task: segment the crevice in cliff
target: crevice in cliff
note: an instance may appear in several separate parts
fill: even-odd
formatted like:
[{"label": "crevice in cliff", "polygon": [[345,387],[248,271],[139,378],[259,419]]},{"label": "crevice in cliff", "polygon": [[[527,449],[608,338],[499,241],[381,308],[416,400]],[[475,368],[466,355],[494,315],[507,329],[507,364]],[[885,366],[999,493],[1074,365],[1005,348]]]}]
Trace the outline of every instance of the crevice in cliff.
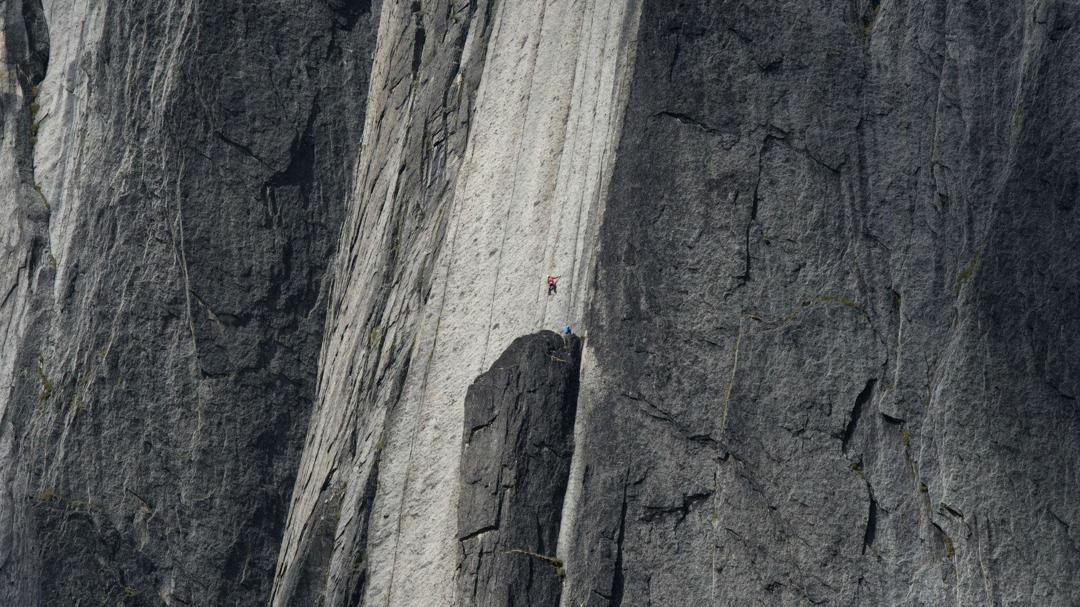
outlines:
[{"label": "crevice in cliff", "polygon": [[499,530],[498,519],[496,515],[496,521],[492,524],[478,528],[458,538],[459,543],[463,543],[491,532]]},{"label": "crevice in cliff", "polygon": [[[188,289],[188,292],[205,311],[209,318],[223,327],[236,328],[244,327],[250,324],[254,318],[253,314],[247,313],[234,314],[217,311],[206,302],[197,292],[192,289]],[[211,376],[205,372],[204,370],[204,375]]]},{"label": "crevice in cliff", "polygon": [[381,465],[380,452],[376,450],[367,481],[364,486],[359,509],[360,519],[357,528],[358,537],[352,549],[351,567],[348,572],[349,578],[347,585],[349,592],[347,605],[362,605],[364,594],[368,582],[367,544],[370,518],[375,502]]},{"label": "crevice in cliff", "polygon": [[876,379],[870,378],[866,383],[863,389],[857,396],[847,424],[844,430],[841,441],[842,452],[846,454],[849,450],[850,442],[853,437],[864,410],[866,403],[869,402],[873,395]]},{"label": "crevice in cliff", "polygon": [[[858,39],[864,43],[868,44],[875,28],[881,12],[881,1],[873,0],[861,7],[857,5],[854,8]],[[863,4],[863,2],[859,2],[856,4]]]},{"label": "crevice in cliff", "polygon": [[372,5],[372,0],[327,0],[327,4],[335,16],[336,20],[335,25],[343,30],[352,31],[361,17],[371,13]]},{"label": "crevice in cliff", "polygon": [[[49,30],[40,0],[23,0],[21,8],[26,41],[26,55],[20,58],[14,67],[18,84],[27,103],[28,117],[28,140],[29,146],[25,147],[28,168],[29,182],[40,198],[48,214],[52,211],[38,183],[34,163],[34,149],[36,145],[41,121],[44,117],[39,117],[41,106],[39,100],[39,84],[45,79],[50,57],[50,48]],[[10,48],[9,55],[19,56]]]},{"label": "crevice in cliff", "polygon": [[628,507],[628,487],[624,483],[618,530],[615,540],[616,544],[615,549],[616,554],[613,566],[613,574],[610,601],[612,607],[621,607],[625,590],[625,574],[623,570],[623,556],[625,536],[625,524]]},{"label": "crevice in cliff", "polygon": [[862,554],[866,554],[867,550],[872,548],[876,540],[877,530],[877,524],[880,508],[876,499],[868,484],[867,487],[869,494],[869,506],[866,524],[864,530],[862,548]]},{"label": "crevice in cliff", "polygon": [[314,515],[305,528],[303,536],[304,540],[298,551],[296,576],[291,587],[281,594],[300,604],[314,603],[314,597],[321,595],[324,591],[325,577],[332,559],[332,555],[336,541],[336,528],[343,506],[343,489],[337,482],[328,488],[329,494],[320,496]]},{"label": "crevice in cliff", "polygon": [[745,262],[743,274],[736,278],[748,283],[751,279],[751,236],[753,227],[757,222],[759,202],[759,192],[764,170],[765,157],[770,148],[773,141],[782,139],[771,132],[765,135],[757,157],[757,169],[752,192],[749,218],[747,220],[744,232],[744,246]]},{"label": "crevice in cliff", "polygon": [[644,513],[641,518],[642,521],[651,522],[662,517],[675,514],[676,518],[674,525],[677,528],[689,515],[697,505],[707,500],[714,494],[711,490],[703,492],[687,495],[683,494],[681,505],[675,506],[643,506]]},{"label": "crevice in cliff", "polygon": [[419,0],[414,0],[412,4],[412,11],[414,19],[414,41],[412,53],[411,70],[413,77],[417,76],[422,62],[423,54],[426,42],[426,31],[423,22],[423,13],[421,9],[421,4]]},{"label": "crevice in cliff", "polygon": [[306,188],[311,186],[315,178],[315,122],[320,112],[320,97],[316,94],[312,100],[311,105],[304,127],[293,140],[290,146],[289,157],[289,162],[285,169],[274,173],[267,182],[267,186],[273,187],[290,186],[299,186],[303,188],[304,197],[306,202]]},{"label": "crevice in cliff", "polygon": [[724,134],[724,132],[703,122],[702,121],[683,113],[667,111],[663,111],[652,114],[652,118],[666,118],[675,120],[679,123],[697,128],[708,134]]},{"label": "crevice in cliff", "polygon": [[681,53],[681,44],[677,37],[676,39],[671,60],[668,67],[668,82],[674,82],[674,72]]},{"label": "crevice in cliff", "polygon": [[41,82],[46,76],[50,55],[50,44],[49,29],[40,0],[22,0],[22,16],[26,34],[28,55],[23,62],[17,66],[17,73],[20,84],[26,92]]},{"label": "crevice in cliff", "polygon": [[884,413],[880,413],[882,420],[891,425],[901,426],[905,424],[906,420],[900,418],[894,417],[888,414]]},{"label": "crevice in cliff", "polygon": [[265,160],[257,155],[249,146],[240,143],[226,136],[222,131],[219,130],[214,132],[215,136],[224,143],[233,147],[245,155],[255,160],[270,170],[274,170],[273,166]]},{"label": "crevice in cliff", "polygon": [[800,144],[790,136],[789,131],[773,124],[760,125],[769,131],[773,140],[783,143],[790,149],[804,156],[812,162],[835,175],[839,175],[847,159],[842,159],[835,166],[818,157],[810,148],[804,139]]},{"label": "crevice in cliff", "polygon": [[951,536],[936,522],[930,520],[932,528],[933,528],[940,547],[942,556],[947,560],[952,560],[955,553],[955,545]]},{"label": "crevice in cliff", "polygon": [[697,431],[692,427],[681,422],[670,412],[653,403],[643,395],[622,391],[621,396],[633,402],[638,404],[638,409],[644,416],[662,423],[666,427],[670,429],[673,434],[686,441],[717,448],[720,442],[710,433],[704,433]]}]

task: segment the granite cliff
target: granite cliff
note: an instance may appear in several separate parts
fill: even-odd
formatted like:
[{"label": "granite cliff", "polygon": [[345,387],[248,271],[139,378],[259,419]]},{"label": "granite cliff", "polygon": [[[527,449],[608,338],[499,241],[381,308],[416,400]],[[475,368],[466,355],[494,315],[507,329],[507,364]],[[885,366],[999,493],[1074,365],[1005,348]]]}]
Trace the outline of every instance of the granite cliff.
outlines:
[{"label": "granite cliff", "polygon": [[315,386],[327,290],[324,275],[342,218],[360,135],[374,38],[373,15],[355,3],[242,3],[22,0],[0,3],[5,58],[0,103],[3,129],[0,276],[0,420],[0,605],[146,604],[258,604],[266,599]]},{"label": "granite cliff", "polygon": [[[326,0],[276,1],[0,0],[0,583],[0,605],[627,605],[1080,605],[1080,164],[1080,6],[1070,0],[985,3],[932,0],[531,0]],[[560,275],[557,294],[547,294],[545,276]]]}]

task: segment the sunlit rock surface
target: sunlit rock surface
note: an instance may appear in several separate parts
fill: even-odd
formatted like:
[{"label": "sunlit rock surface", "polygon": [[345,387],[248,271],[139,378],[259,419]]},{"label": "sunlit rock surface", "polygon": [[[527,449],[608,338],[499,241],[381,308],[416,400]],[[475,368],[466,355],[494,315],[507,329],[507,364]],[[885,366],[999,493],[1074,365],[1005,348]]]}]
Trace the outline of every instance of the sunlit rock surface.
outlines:
[{"label": "sunlit rock surface", "polygon": [[[1080,179],[1080,8],[1071,2],[628,0],[305,0],[297,2],[6,0],[0,13],[0,604],[445,606],[450,605],[1080,605],[1080,227],[1076,210]],[[557,294],[547,293],[546,276],[560,275]]]}]

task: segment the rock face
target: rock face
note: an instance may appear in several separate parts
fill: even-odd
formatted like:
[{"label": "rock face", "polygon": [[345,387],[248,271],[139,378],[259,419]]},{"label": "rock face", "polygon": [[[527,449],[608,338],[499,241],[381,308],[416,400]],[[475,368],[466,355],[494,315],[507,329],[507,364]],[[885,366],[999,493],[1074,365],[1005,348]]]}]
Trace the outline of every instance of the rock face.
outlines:
[{"label": "rock face", "polygon": [[[325,600],[327,604],[444,605],[457,602],[459,463],[466,389],[517,337],[582,319],[592,265],[597,219],[621,120],[618,101],[626,84],[637,17],[632,4],[546,0],[542,2],[428,2],[385,4],[376,49],[363,147],[337,259],[321,363],[319,397],[310,426],[279,561],[272,604],[282,606]],[[562,275],[557,296],[547,296],[543,279],[550,274]]]},{"label": "rock face", "polygon": [[325,306],[323,274],[333,251],[361,131],[375,27],[367,2],[105,2],[41,0],[0,2],[6,58],[3,76],[3,262],[0,271],[0,361],[4,390],[0,397],[0,605],[138,604],[249,605],[266,601],[313,395]]},{"label": "rock face", "polygon": [[459,605],[559,605],[562,578],[565,574],[562,561],[554,556],[572,455],[572,439],[577,403],[581,342],[575,335],[564,338],[550,331],[516,339],[494,364],[471,385],[466,393],[461,466],[461,487],[458,511],[458,533],[462,554],[459,565]]},{"label": "rock face", "polygon": [[[731,0],[441,0],[261,2],[0,0],[0,604],[473,605],[1080,605],[1080,224],[1079,6],[1068,0],[1002,2]],[[548,332],[566,324],[583,338],[580,347]],[[548,274],[561,275],[558,294],[545,293]]]},{"label": "rock face", "polygon": [[577,501],[558,549],[568,568],[563,604],[1073,605],[1080,601],[1080,555],[1077,551],[1080,419],[1076,380],[1080,371],[1077,252],[1077,112],[1061,102],[1077,94],[1078,7],[1061,1],[964,6],[945,2],[827,3],[644,3],[633,81],[601,232],[582,378]]}]

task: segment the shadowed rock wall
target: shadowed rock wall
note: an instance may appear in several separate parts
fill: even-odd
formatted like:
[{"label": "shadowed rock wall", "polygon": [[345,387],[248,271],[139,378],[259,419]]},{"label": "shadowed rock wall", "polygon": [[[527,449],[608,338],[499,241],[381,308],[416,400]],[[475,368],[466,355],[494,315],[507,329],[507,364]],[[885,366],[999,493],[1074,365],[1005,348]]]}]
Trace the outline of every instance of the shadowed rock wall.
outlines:
[{"label": "shadowed rock wall", "polygon": [[[5,257],[2,314],[6,326],[0,359],[7,379],[0,397],[0,475],[5,489],[0,497],[0,603],[13,605],[122,604],[258,604],[266,599],[310,407],[325,307],[323,274],[335,244],[361,133],[374,28],[368,2],[95,2],[48,0],[2,3],[7,53],[22,52],[17,88],[10,65],[3,99],[5,166],[4,201]],[[38,65],[43,34],[48,68]]]},{"label": "shadowed rock wall", "polygon": [[458,512],[458,536],[462,551],[459,567],[459,605],[558,605],[564,569],[562,562],[554,555],[573,449],[572,438],[577,404],[580,340],[575,336],[564,337],[549,331],[518,338],[469,388],[465,400],[465,418],[461,464],[461,494]]},{"label": "shadowed rock wall", "polygon": [[583,366],[576,501],[558,550],[568,569],[563,605],[802,605],[1073,605],[1080,599],[1077,544],[1080,424],[1075,378],[1080,376],[1076,188],[1077,90],[1078,6],[1069,2],[966,4],[943,2],[717,2],[645,2],[633,85],[604,220]]}]

